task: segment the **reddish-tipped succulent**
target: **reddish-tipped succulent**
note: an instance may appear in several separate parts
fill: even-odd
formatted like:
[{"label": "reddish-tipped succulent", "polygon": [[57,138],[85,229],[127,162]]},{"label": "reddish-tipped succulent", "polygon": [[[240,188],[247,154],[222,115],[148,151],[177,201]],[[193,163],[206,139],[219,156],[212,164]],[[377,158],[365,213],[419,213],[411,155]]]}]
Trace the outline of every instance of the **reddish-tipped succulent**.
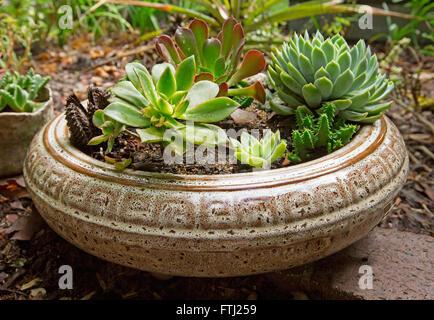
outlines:
[{"label": "reddish-tipped succulent", "polygon": [[156,43],[156,48],[161,57],[176,67],[185,59],[193,55],[197,66],[195,81],[204,80],[212,81],[218,84],[220,88],[219,96],[246,96],[254,98],[263,103],[265,102],[265,91],[261,83],[257,82],[249,87],[241,88],[230,88],[237,85],[241,80],[254,75],[262,71],[265,67],[266,62],[263,53],[256,50],[249,50],[245,55],[241,63],[240,63],[245,41],[244,31],[241,25],[233,17],[229,17],[225,22],[221,31],[216,38],[208,38],[208,27],[206,23],[199,19],[195,19],[189,24],[188,28],[183,27],[179,27],[176,32],[174,38],[174,42],[168,35],[162,35],[157,38]]}]

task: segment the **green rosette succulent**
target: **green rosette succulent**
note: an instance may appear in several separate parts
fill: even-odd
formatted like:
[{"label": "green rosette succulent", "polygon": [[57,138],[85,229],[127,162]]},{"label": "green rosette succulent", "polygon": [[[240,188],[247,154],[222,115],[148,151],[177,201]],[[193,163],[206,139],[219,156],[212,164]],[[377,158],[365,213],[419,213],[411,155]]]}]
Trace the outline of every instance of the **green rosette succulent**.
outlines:
[{"label": "green rosette succulent", "polygon": [[4,73],[0,80],[0,111],[8,107],[15,112],[33,112],[39,109],[45,103],[35,101],[39,98],[42,91],[50,80],[50,77],[42,77],[38,74],[34,73],[33,69],[32,69],[25,75],[20,75],[16,72],[12,73],[8,72]]},{"label": "green rosette succulent", "polygon": [[235,151],[234,155],[241,163],[248,164],[251,166],[259,168],[265,168],[270,167],[271,164],[278,159],[285,153],[287,144],[286,145],[286,140],[280,138],[280,133],[278,129],[274,134],[269,129],[261,140],[259,140],[245,131],[241,133],[240,141],[230,138],[231,143]]},{"label": "green rosette succulent", "polygon": [[255,75],[263,70],[266,64],[263,53],[256,50],[249,50],[245,55],[241,63],[240,63],[245,41],[244,31],[241,25],[233,17],[229,17],[224,23],[221,31],[216,38],[208,38],[209,32],[208,26],[203,20],[195,19],[189,24],[188,28],[180,27],[176,30],[174,41],[168,35],[162,35],[156,38],[156,49],[160,56],[167,62],[176,67],[186,59],[193,56],[198,67],[196,70],[194,81],[207,80],[214,82],[219,85],[219,96],[239,96],[250,97],[264,103],[266,94],[264,88],[260,82],[247,87],[236,87],[239,82],[248,77]]},{"label": "green rosette succulent", "polygon": [[[93,123],[103,130],[103,135],[93,138],[90,144],[97,144],[107,140],[108,136],[113,137],[114,133],[119,134],[124,127],[115,125],[120,122],[123,126],[135,128],[137,134],[143,143],[163,142],[166,146],[170,145],[177,154],[182,154],[185,149],[185,142],[198,144],[213,145],[226,143],[227,139],[226,135],[222,129],[211,123],[220,121],[228,116],[239,107],[238,103],[227,97],[218,97],[219,85],[205,79],[194,83],[194,79],[196,66],[194,57],[189,57],[179,64],[176,70],[170,63],[157,64],[153,67],[151,74],[142,64],[135,62],[126,65],[126,78],[113,87],[109,105],[101,111],[95,112]],[[182,138],[182,143],[171,140],[174,135]]]},{"label": "green rosette succulent", "polygon": [[284,43],[280,50],[275,49],[272,54],[272,64],[267,68],[270,82],[277,92],[277,96],[270,103],[271,108],[277,113],[286,115],[293,114],[298,106],[305,105],[312,109],[320,108],[324,102],[333,102],[338,112],[344,119],[362,123],[371,123],[380,118],[385,110],[390,106],[391,102],[380,103],[393,89],[393,83],[387,79],[385,75],[379,73],[377,58],[361,39],[352,49],[341,35],[325,39],[318,31],[311,40],[307,32],[303,36],[295,34],[288,43]]}]

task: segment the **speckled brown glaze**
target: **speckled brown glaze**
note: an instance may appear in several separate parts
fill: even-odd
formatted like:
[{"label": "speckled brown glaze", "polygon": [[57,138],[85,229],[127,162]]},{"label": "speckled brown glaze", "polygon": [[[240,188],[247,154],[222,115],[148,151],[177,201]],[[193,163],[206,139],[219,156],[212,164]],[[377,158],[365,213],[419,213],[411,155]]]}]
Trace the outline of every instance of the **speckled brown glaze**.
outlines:
[{"label": "speckled brown glaze", "polygon": [[118,173],[111,166],[87,156],[70,145],[64,116],[60,115],[49,124],[33,140],[24,168],[25,181],[37,208],[49,225],[62,237],[91,254],[116,263],[148,271],[174,275],[218,277],[255,274],[288,268],[319,259],[340,250],[362,237],[376,225],[389,211],[398,192],[406,180],[408,169],[408,158],[403,140],[398,130],[389,119],[385,118],[372,125],[364,126],[349,144],[337,151],[322,158],[287,168],[240,174],[203,176],[164,174],[127,170]]},{"label": "speckled brown glaze", "polygon": [[10,176],[19,174],[22,170],[25,157],[29,146],[36,132],[50,120],[53,118],[53,104],[50,91],[50,98],[41,109],[33,113],[0,112],[0,176]]}]

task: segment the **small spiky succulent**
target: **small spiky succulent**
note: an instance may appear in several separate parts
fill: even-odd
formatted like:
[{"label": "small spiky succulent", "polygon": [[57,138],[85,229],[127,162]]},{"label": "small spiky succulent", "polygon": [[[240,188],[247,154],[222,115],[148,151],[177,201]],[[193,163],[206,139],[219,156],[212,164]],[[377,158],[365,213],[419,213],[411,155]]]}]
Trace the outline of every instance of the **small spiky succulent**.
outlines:
[{"label": "small spiky succulent", "polygon": [[193,55],[198,68],[196,70],[194,81],[207,80],[215,82],[219,85],[219,96],[242,96],[255,98],[263,104],[265,101],[265,91],[261,83],[257,82],[249,87],[236,88],[232,88],[245,78],[252,76],[262,71],[265,67],[266,62],[263,53],[256,50],[249,50],[244,57],[240,65],[240,62],[245,42],[244,32],[242,26],[233,17],[229,17],[224,23],[221,31],[216,38],[208,38],[209,29],[207,25],[203,20],[195,19],[189,24],[188,28],[183,27],[179,27],[176,32],[174,37],[175,43],[168,35],[162,35],[157,38],[156,43],[156,48],[161,57],[176,67],[183,61]]},{"label": "small spiky succulent", "polygon": [[344,119],[364,123],[371,123],[380,118],[385,110],[390,106],[391,102],[380,103],[380,100],[384,99],[393,88],[393,83],[387,79],[385,75],[379,73],[377,59],[362,39],[351,49],[343,37],[339,35],[325,39],[318,31],[311,40],[307,32],[303,36],[295,34],[288,43],[284,43],[281,50],[275,50],[272,54],[272,64],[268,69],[269,78],[272,85],[277,91],[278,98],[270,102],[271,109],[280,114],[293,114],[298,106],[305,105],[312,109],[320,108],[325,101],[333,102],[338,112]]},{"label": "small spiky succulent", "polygon": [[39,109],[45,103],[40,101],[46,100],[42,93],[50,78],[48,77],[42,77],[38,74],[33,73],[35,72],[31,68],[27,75],[20,75],[16,72],[13,73],[7,72],[0,78],[0,111],[8,107],[15,112],[33,112]]},{"label": "small spiky succulent", "polygon": [[320,149],[325,149],[330,153],[348,143],[353,135],[357,132],[360,126],[352,124],[346,124],[344,118],[340,117],[335,122],[335,108],[333,103],[325,103],[323,107],[318,110],[319,116],[315,117],[313,113],[305,106],[301,106],[296,109],[296,117],[298,130],[293,130],[292,135],[292,142],[294,150],[288,157],[291,161],[296,162],[304,161],[312,157],[314,151]]},{"label": "small spiky succulent", "polygon": [[[138,135],[143,143],[162,142],[167,145],[171,144],[173,151],[183,153],[184,145],[174,145],[170,139],[174,136],[166,134],[168,130],[180,137],[185,141],[197,144],[215,145],[226,142],[226,136],[220,128],[209,123],[220,121],[228,116],[239,107],[238,103],[227,97],[217,97],[219,90],[219,86],[211,81],[203,80],[194,83],[194,78],[196,66],[194,57],[189,57],[181,62],[176,70],[170,63],[159,64],[154,66],[151,75],[143,65],[137,62],[126,64],[126,79],[118,83],[112,90],[113,98],[110,99],[111,103],[102,111],[95,113],[94,120],[95,125],[102,126],[109,118],[114,123],[119,123],[123,125],[135,128]],[[112,130],[102,135],[93,139],[90,144],[96,144],[107,140],[107,136],[111,134]],[[189,125],[185,121],[195,122],[194,127]]]},{"label": "small spiky succulent", "polygon": [[271,164],[278,159],[285,153],[287,144],[286,145],[286,140],[280,138],[280,133],[278,129],[274,134],[269,129],[261,140],[259,140],[245,131],[242,132],[240,141],[230,138],[231,143],[235,151],[234,155],[241,163],[248,164],[251,166],[259,168],[269,168]]}]

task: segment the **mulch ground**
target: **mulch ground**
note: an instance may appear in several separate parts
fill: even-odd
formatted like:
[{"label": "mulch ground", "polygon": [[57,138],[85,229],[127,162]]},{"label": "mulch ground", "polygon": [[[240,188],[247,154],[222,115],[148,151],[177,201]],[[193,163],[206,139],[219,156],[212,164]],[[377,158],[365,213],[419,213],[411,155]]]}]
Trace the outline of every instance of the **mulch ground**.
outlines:
[{"label": "mulch ground", "polygon": [[[263,275],[220,279],[175,277],[167,280],[159,280],[148,273],[124,267],[98,259],[81,251],[58,236],[42,221],[26,191],[22,176],[0,180],[0,300],[11,299],[214,299],[316,299],[312,293],[279,291]],[[401,104],[394,103],[387,114],[399,128],[405,139],[410,156],[410,170],[407,182],[401,191],[391,212],[378,227],[394,229],[433,236],[434,213],[434,157],[433,106],[429,106],[416,113],[410,106],[411,93],[394,96]],[[61,50],[54,48],[37,54],[33,63],[35,71],[52,77],[51,84],[57,114],[62,111],[67,96],[74,91],[81,100],[85,98],[88,85],[92,84],[105,88],[111,87],[122,77],[124,64],[139,58],[146,66],[160,59],[145,45],[136,45],[129,39],[116,39],[107,41],[103,44],[93,44],[84,37],[72,42]],[[420,80],[407,91],[416,90],[422,96],[434,98],[434,59],[430,57],[418,57],[406,51],[397,64],[409,75],[421,69]],[[73,290],[60,290],[58,285],[60,265],[71,265],[74,272]]]}]

